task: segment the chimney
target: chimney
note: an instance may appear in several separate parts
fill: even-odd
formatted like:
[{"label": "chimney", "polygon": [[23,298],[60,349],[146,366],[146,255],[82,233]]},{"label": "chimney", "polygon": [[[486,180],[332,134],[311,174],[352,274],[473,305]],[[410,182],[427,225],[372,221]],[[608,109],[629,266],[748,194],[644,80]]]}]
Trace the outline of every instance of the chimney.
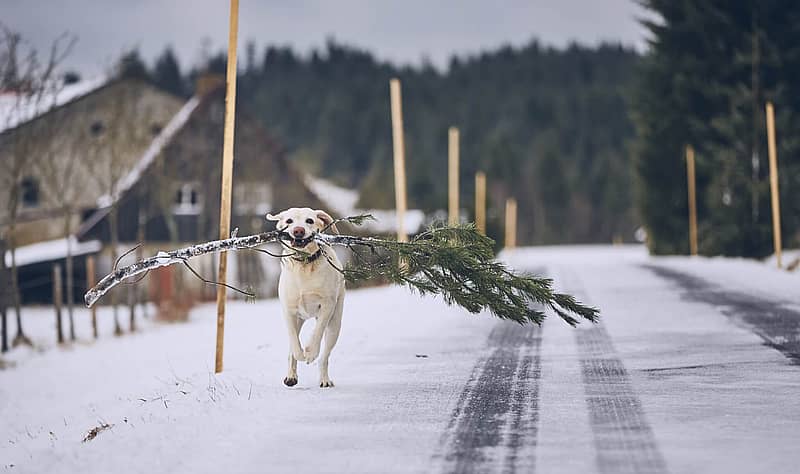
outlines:
[{"label": "chimney", "polygon": [[202,97],[225,85],[225,78],[223,75],[209,72],[204,72],[197,77],[195,85],[195,96]]}]

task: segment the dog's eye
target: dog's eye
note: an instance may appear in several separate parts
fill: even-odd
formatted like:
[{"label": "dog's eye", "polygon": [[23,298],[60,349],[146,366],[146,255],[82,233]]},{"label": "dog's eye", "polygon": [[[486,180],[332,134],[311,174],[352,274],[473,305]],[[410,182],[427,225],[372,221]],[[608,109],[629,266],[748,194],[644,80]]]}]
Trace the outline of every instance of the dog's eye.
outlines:
[{"label": "dog's eye", "polygon": [[308,218],[307,220],[306,218],[306,223],[309,224],[313,224],[314,222],[314,220],[310,218]]},{"label": "dog's eye", "polygon": [[293,222],[293,220],[291,219],[287,219],[286,223],[288,224],[292,224]]}]

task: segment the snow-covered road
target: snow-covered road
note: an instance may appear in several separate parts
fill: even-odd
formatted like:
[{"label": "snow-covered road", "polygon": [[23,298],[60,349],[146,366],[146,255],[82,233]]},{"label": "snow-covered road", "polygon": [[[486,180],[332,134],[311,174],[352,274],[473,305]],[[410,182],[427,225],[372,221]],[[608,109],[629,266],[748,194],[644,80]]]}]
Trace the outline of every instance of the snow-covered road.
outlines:
[{"label": "snow-covered road", "polygon": [[[149,326],[139,334],[37,354],[0,373],[0,466],[8,472],[344,472],[481,472],[604,473],[793,472],[800,463],[800,352],[800,280],[757,263],[722,259],[648,258],[640,247],[553,247],[521,249],[503,257],[518,270],[541,270],[556,279],[559,287],[601,308],[603,323],[574,329],[552,317],[540,328],[498,322],[487,315],[471,315],[433,298],[420,298],[401,288],[376,288],[349,292],[346,303],[342,335],[330,361],[335,389],[319,389],[316,366],[300,366],[298,386],[288,390],[280,384],[286,369],[285,333],[277,302],[230,303],[226,328],[225,373],[213,376],[214,306],[198,307],[187,324]],[[111,426],[89,442],[81,442],[89,430],[105,422]]]}]

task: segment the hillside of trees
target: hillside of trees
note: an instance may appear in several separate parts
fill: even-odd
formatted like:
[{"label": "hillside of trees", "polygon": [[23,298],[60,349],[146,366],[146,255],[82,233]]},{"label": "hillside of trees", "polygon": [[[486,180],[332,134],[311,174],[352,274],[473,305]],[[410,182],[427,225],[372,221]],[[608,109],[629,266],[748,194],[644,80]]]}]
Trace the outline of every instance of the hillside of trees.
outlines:
[{"label": "hillside of trees", "polygon": [[[486,170],[489,180],[489,231],[500,238],[505,197],[514,196],[519,200],[519,238],[521,243],[610,242],[615,236],[630,241],[638,224],[633,212],[631,163],[628,147],[634,132],[626,102],[639,56],[633,51],[613,44],[590,48],[575,45],[563,50],[544,47],[535,41],[522,48],[507,47],[470,57],[453,57],[445,73],[429,65],[400,68],[377,60],[371,53],[330,41],[324,49],[302,57],[288,48],[269,47],[259,52],[251,43],[240,61],[238,104],[256,114],[287,149],[292,160],[308,171],[346,186],[359,189],[363,207],[394,207],[391,128],[388,79],[398,76],[402,82],[410,206],[430,211],[446,208],[447,127],[456,126],[461,130],[461,173],[462,207],[472,213],[475,170]],[[196,70],[182,75],[173,54],[168,49],[151,69],[153,80],[177,94],[189,94]],[[204,69],[224,73],[226,57],[222,54],[210,57]]]},{"label": "hillside of trees", "polygon": [[784,246],[800,246],[800,199],[796,198],[800,177],[800,142],[795,137],[800,121],[800,3],[779,1],[701,2],[677,2],[649,0],[642,3],[664,21],[647,23],[652,39],[651,51],[643,60],[632,105],[638,130],[635,148],[639,212],[648,230],[650,250],[658,254],[688,253],[687,192],[684,146],[691,143],[697,151],[697,178],[699,249],[701,254],[761,257],[773,253],[765,104],[769,100],[775,104]]}]

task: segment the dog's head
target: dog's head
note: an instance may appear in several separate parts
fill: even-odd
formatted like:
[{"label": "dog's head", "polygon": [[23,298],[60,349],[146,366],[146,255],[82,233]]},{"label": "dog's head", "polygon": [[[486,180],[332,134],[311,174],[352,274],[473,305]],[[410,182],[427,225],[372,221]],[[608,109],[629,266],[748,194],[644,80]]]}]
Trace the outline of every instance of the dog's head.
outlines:
[{"label": "dog's head", "polygon": [[313,235],[324,230],[329,229],[335,233],[338,233],[332,217],[324,211],[307,208],[289,208],[275,215],[271,214],[266,214],[266,219],[270,221],[276,221],[276,228],[287,233],[292,237],[291,246],[312,253],[316,252],[318,248],[316,242],[313,242]]}]

